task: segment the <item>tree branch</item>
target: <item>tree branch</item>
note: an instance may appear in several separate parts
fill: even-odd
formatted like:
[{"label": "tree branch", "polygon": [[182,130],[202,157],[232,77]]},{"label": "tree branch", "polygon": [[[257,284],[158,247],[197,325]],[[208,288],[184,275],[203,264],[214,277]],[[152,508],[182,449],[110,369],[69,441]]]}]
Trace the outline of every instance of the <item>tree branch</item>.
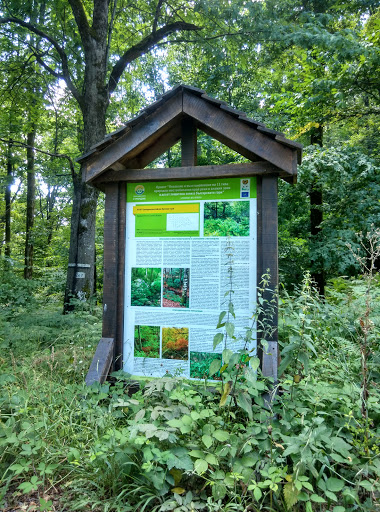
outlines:
[{"label": "tree branch", "polygon": [[54,77],[58,79],[64,79],[64,78],[63,74],[59,73],[54,70],[43,61],[42,56],[37,53],[38,52],[33,51],[33,55],[34,55],[38,63],[47,71]]},{"label": "tree branch", "polygon": [[[82,103],[82,99],[77,88],[75,86],[71,79],[68,64],[68,59],[66,54],[64,50],[55,39],[32,24],[24,21],[24,20],[14,17],[6,17],[4,18],[0,18],[0,25],[9,23],[13,23],[23,27],[47,41],[50,42],[59,55],[62,68],[62,76],[66,83],[68,88],[72,93],[74,97],[80,105]],[[48,65],[45,69],[51,72],[51,69]]]},{"label": "tree branch", "polygon": [[68,0],[76,22],[81,40],[82,40],[83,46],[85,51],[89,49],[90,40],[91,34],[91,30],[83,4],[81,0]]},{"label": "tree branch", "polygon": [[111,73],[108,84],[108,91],[110,95],[115,89],[126,66],[153,48],[156,44],[169,35],[181,30],[190,31],[200,30],[203,27],[196,26],[196,25],[184,22],[174,22],[163,27],[150,34],[138,43],[127,50],[119,59],[114,66]]},{"label": "tree branch", "polygon": [[13,146],[18,147],[23,147],[55,158],[62,158],[67,160],[69,164],[72,179],[74,180],[78,177],[75,171],[74,163],[71,158],[71,157],[65,154],[57,153],[53,153],[43,150],[37,148],[29,145],[23,142],[12,139],[11,140],[0,138],[0,142],[8,144],[12,142]]},{"label": "tree branch", "polygon": [[113,0],[113,5],[110,22],[109,24],[108,31],[107,47],[106,52],[105,65],[107,66],[110,51],[112,36],[113,26],[115,18],[117,5],[117,0]]},{"label": "tree branch", "polygon": [[163,0],[158,0],[156,8],[155,15],[152,28],[152,33],[155,33],[157,29],[158,20]]}]

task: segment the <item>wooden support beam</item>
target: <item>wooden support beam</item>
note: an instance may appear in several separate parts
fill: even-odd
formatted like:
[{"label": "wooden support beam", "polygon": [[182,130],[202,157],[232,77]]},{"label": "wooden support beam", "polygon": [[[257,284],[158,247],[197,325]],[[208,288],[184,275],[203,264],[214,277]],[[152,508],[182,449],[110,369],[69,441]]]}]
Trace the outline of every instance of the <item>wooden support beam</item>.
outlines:
[{"label": "wooden support beam", "polygon": [[104,188],[106,193],[105,204],[104,227],[104,257],[103,280],[103,323],[102,336],[105,338],[112,338],[114,341],[114,352],[113,356],[114,370],[122,369],[123,349],[123,327],[124,305],[125,240],[126,218],[126,187],[125,183],[115,183],[107,183]]},{"label": "wooden support beam", "polygon": [[[263,375],[269,377],[273,377],[275,384],[278,379],[278,361],[279,357],[278,344],[278,300],[277,296],[278,290],[278,196],[277,192],[278,184],[277,176],[264,176],[257,179],[257,217],[258,221],[257,246],[257,283],[261,282],[263,274],[268,271],[270,275],[270,280],[263,293],[264,305],[267,312],[259,317],[259,322],[265,325],[267,332],[263,333],[258,333],[258,352],[261,362],[261,367]],[[262,349],[260,342],[263,337],[268,344],[268,349]]]},{"label": "wooden support beam", "polygon": [[119,183],[107,183],[105,190],[106,194],[105,203],[104,226],[104,266],[103,270],[104,274],[103,281],[103,329],[102,333],[103,337],[116,339],[117,301],[118,277],[119,238],[119,217],[118,213],[119,201]]},{"label": "wooden support beam", "polygon": [[182,131],[181,148],[181,164],[183,167],[188,166],[197,166],[197,127],[192,118],[185,117],[182,121],[181,126]]},{"label": "wooden support beam", "polygon": [[100,183],[123,182],[162,181],[167,181],[220,178],[247,176],[258,176],[268,174],[273,174],[281,176],[286,173],[269,163],[260,161],[259,162],[236,164],[197,166],[148,169],[129,169],[121,171],[108,171],[102,174],[98,179],[93,181],[94,185],[99,186]]},{"label": "wooden support beam", "polygon": [[127,158],[132,159],[147,148],[154,142],[160,138],[162,134],[168,131],[171,127],[175,125],[182,116],[182,94],[179,93],[168,100],[163,107],[159,108],[138,124],[100,152],[89,157],[83,164],[86,180],[89,181],[99,175],[106,169],[110,167],[119,160]]},{"label": "wooden support beam", "polygon": [[95,354],[92,361],[88,372],[86,376],[85,381],[86,385],[90,385],[96,382],[103,383],[107,377],[112,363],[114,350],[114,338],[101,338],[96,349]]},{"label": "wooden support beam", "polygon": [[[171,128],[158,139],[136,157],[132,159],[125,159],[125,164],[127,168],[142,169],[148,165],[172,147],[175,143],[179,141],[181,137],[181,131],[177,125],[176,125]],[[113,165],[112,167],[113,170],[117,170]]]},{"label": "wooden support beam", "polygon": [[297,150],[285,146],[249,125],[241,122],[227,112],[221,109],[217,109],[212,105],[207,103],[201,98],[184,91],[183,94],[183,112],[194,119],[198,123],[198,128],[204,131],[219,141],[253,161],[259,157],[275,165],[290,175],[296,174],[297,164]]},{"label": "wooden support beam", "polygon": [[114,350],[114,369],[119,370],[123,368],[123,346],[124,336],[123,332],[124,324],[124,308],[125,276],[125,264],[126,242],[126,183],[119,183],[119,195],[118,199],[119,203],[118,214],[118,267],[117,271],[118,273],[117,279],[118,283],[117,288],[117,309],[116,316],[117,326]]}]

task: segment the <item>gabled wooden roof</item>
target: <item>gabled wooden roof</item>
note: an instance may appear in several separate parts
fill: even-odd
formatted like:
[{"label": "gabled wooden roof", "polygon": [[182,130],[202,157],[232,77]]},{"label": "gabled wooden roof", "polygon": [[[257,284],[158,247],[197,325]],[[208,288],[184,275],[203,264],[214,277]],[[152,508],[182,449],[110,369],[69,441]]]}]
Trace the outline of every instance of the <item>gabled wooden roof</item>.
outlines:
[{"label": "gabled wooden roof", "polygon": [[142,169],[166,151],[180,139],[182,134],[181,126],[184,119],[192,119],[195,126],[247,158],[253,162],[262,161],[267,162],[284,176],[295,177],[297,170],[297,164],[301,161],[302,145],[288,139],[281,133],[267,128],[261,123],[247,117],[245,113],[232,108],[225,102],[210,97],[201,89],[184,85],[178,85],[155,102],[147,107],[123,127],[112,133],[79,158],[87,182],[99,181],[105,172],[129,169]]}]

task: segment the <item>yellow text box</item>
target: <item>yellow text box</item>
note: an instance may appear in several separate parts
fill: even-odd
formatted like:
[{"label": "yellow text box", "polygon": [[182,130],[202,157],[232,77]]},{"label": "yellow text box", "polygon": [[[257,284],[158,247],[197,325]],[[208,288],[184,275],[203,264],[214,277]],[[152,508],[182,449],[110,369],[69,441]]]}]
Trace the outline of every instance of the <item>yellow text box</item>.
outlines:
[{"label": "yellow text box", "polygon": [[151,214],[164,213],[168,214],[175,213],[199,213],[199,203],[193,203],[191,204],[182,204],[148,205],[138,205],[133,207],[133,215],[142,214]]}]

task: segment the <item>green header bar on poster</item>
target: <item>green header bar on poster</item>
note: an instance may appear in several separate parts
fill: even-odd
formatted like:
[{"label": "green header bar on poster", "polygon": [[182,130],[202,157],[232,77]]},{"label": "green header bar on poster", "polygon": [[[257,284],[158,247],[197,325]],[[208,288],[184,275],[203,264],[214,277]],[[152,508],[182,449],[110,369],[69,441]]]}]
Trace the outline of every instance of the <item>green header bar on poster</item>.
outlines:
[{"label": "green header bar on poster", "polygon": [[245,199],[249,199],[256,198],[256,178],[248,178],[237,178],[216,179],[208,180],[196,180],[176,181],[154,182],[135,183],[127,185],[127,202],[155,202],[204,200]]}]

